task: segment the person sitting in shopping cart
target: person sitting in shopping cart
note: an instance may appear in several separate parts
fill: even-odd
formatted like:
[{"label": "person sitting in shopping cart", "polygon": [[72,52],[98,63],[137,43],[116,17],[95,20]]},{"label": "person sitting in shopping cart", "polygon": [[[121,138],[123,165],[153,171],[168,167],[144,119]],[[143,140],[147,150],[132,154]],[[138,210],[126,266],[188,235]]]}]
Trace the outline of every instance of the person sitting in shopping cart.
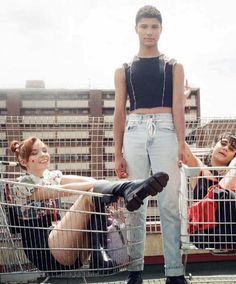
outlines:
[{"label": "person sitting in shopping cart", "polygon": [[190,239],[198,248],[227,249],[235,249],[236,241],[236,156],[236,136],[230,133],[224,133],[214,146],[211,153],[208,158],[209,163],[206,165],[197,157],[192,153],[190,147],[186,144],[186,151],[187,151],[185,163],[190,167],[195,167],[198,172],[191,180],[191,185],[193,192],[193,194],[190,200],[188,211],[189,226],[188,230],[190,235]]},{"label": "person sitting in shopping cart", "polygon": [[[222,188],[227,189],[232,191],[236,191],[236,173],[235,169],[227,170],[225,167],[234,167],[236,166],[236,135],[229,133],[223,133],[217,141],[213,147],[211,152],[208,156],[206,160],[206,164],[195,155],[192,152],[190,147],[186,143],[186,155],[184,163],[190,167],[200,167],[201,171],[199,172],[199,176],[207,176],[207,178],[197,179],[192,179],[192,187],[194,190],[194,198],[196,199],[203,198],[207,193],[209,187],[215,184],[219,184]],[[224,167],[222,170],[218,171],[209,171],[209,169],[204,169],[205,166],[210,167]],[[214,176],[221,176],[220,183],[218,178],[214,178]]]},{"label": "person sitting in shopping cart", "polygon": [[[14,202],[14,211],[12,216],[19,232],[21,233],[24,250],[30,261],[40,270],[61,270],[79,268],[82,264],[86,257],[84,252],[87,248],[96,246],[97,251],[92,250],[90,260],[90,267],[95,268],[99,267],[104,269],[112,267],[114,264],[105,251],[101,251],[104,244],[101,240],[105,237],[98,231],[103,229],[103,224],[99,220],[98,215],[93,212],[104,212],[104,204],[108,204],[117,201],[118,197],[124,198],[126,208],[130,211],[136,210],[143,204],[143,199],[150,195],[155,195],[163,190],[168,181],[168,174],[160,172],[145,180],[120,182],[120,181],[109,182],[104,180],[97,180],[90,177],[85,177],[68,175],[64,175],[58,170],[49,171],[50,156],[48,151],[48,147],[37,137],[31,137],[21,142],[17,141],[11,141],[10,148],[15,154],[20,166],[26,173],[19,178],[19,183],[15,183],[12,187]],[[98,197],[95,197],[90,194],[81,194],[64,216],[60,217],[60,211],[57,207],[58,200],[62,197],[68,196],[73,194],[73,190],[77,190],[87,192],[92,191],[105,194],[102,198],[101,204]],[[88,240],[88,228],[92,226],[91,222],[97,224],[95,231],[91,233],[91,241]],[[58,191],[57,188],[64,189]],[[80,248],[85,249],[80,251]]]}]

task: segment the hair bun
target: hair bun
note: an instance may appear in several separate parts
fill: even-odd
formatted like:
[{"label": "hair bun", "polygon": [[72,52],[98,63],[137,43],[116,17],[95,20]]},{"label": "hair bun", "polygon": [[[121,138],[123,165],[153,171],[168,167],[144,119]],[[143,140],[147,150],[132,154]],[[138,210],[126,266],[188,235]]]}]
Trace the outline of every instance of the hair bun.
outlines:
[{"label": "hair bun", "polygon": [[15,152],[19,152],[19,150],[20,142],[18,141],[12,141],[10,145],[10,150],[15,153]]}]

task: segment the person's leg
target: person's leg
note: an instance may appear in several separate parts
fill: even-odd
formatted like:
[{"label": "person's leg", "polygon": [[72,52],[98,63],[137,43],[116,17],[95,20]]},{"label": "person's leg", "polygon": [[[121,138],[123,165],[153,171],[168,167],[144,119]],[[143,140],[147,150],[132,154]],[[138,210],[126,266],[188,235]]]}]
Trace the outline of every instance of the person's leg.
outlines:
[{"label": "person's leg", "polygon": [[160,122],[157,121],[154,136],[150,137],[150,141],[148,149],[150,155],[152,171],[154,172],[162,170],[168,173],[169,177],[168,183],[164,191],[158,195],[158,202],[160,210],[162,235],[163,239],[165,263],[165,272],[166,276],[176,276],[183,275],[184,273],[182,262],[182,258],[180,250],[180,226],[179,209],[178,192],[180,188],[180,172],[177,163],[177,143],[176,136],[172,122],[164,119],[165,116],[160,115]]},{"label": "person's leg", "polygon": [[48,249],[47,250],[48,229],[47,231],[48,226],[50,226],[50,222],[48,222],[49,224],[42,224],[46,222],[42,222],[43,218],[37,218],[39,219],[34,218],[36,219],[24,220],[26,221],[21,220],[21,230],[22,242],[25,253],[28,259],[40,270],[50,270],[49,265],[52,265],[47,263],[48,256],[50,253]]},{"label": "person's leg", "polygon": [[21,222],[22,227],[21,228],[22,241],[25,253],[29,260],[41,271],[65,270],[70,269],[76,269],[81,266],[80,259],[77,259],[75,263],[71,266],[65,266],[56,261],[51,252],[48,246],[48,235],[51,229],[52,222],[55,216],[51,214],[48,214],[39,218],[27,220]]},{"label": "person's leg", "polygon": [[[125,131],[124,140],[124,157],[127,163],[128,169],[128,178],[132,180],[135,179],[144,179],[150,176],[150,164],[148,155],[146,151],[146,125],[143,124],[140,116],[131,115]],[[128,271],[137,272],[144,270],[144,248],[146,233],[146,218],[147,204],[148,200],[146,198],[144,201],[144,205],[139,208],[140,209],[133,213],[129,213],[127,217],[126,222],[128,232],[127,239],[128,237],[129,247],[128,253],[131,258],[131,263],[128,267]],[[128,278],[128,283],[132,283],[132,276],[134,280],[133,284],[134,283],[141,283],[137,278],[136,282],[136,274],[130,274],[131,277]]]},{"label": "person's leg", "polygon": [[52,254],[56,260],[60,263],[64,265],[70,265],[74,264],[80,253],[78,248],[85,248],[84,239],[85,238],[83,230],[87,230],[91,214],[94,210],[94,206],[93,201],[91,196],[83,195],[77,199],[73,205],[70,209],[49,234],[48,243],[50,249]]},{"label": "person's leg", "polygon": [[112,259],[107,252],[107,232],[108,234],[107,227],[107,219],[105,203],[103,202],[101,198],[95,197],[93,199],[95,204],[96,212],[92,213],[91,216],[90,227],[91,231],[90,235],[91,251],[90,264],[90,268],[103,274],[109,273],[113,273],[115,268],[116,264]]}]

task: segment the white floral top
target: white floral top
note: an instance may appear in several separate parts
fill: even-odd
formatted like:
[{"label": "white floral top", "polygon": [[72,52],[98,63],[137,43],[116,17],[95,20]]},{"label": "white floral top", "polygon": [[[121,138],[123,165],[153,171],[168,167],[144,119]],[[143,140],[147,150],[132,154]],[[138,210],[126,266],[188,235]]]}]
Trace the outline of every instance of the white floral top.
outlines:
[{"label": "white floral top", "polygon": [[24,185],[20,184],[14,184],[13,189],[13,195],[15,203],[21,205],[16,207],[16,211],[19,217],[25,219],[37,218],[46,214],[48,214],[48,209],[42,208],[45,207],[50,208],[58,206],[58,200],[50,200],[36,201],[29,199],[32,194],[37,188],[29,185],[31,184],[38,185],[59,185],[61,181],[62,176],[62,172],[58,170],[50,171],[45,169],[43,177],[37,177],[31,174],[27,174],[22,176],[18,179],[19,183],[28,183],[29,186]]}]

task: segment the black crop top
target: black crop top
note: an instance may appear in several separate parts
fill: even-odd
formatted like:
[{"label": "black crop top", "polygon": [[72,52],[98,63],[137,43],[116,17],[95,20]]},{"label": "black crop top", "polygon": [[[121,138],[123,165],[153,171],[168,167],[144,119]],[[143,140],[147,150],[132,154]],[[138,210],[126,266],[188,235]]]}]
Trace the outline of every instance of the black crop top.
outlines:
[{"label": "black crop top", "polygon": [[140,108],[168,107],[172,107],[173,85],[172,78],[173,80],[172,70],[173,66],[176,62],[176,60],[167,58],[165,55],[161,55],[157,57],[147,58],[142,58],[135,56],[131,64],[124,64],[126,80],[127,88],[128,93],[130,101],[130,111]]}]

